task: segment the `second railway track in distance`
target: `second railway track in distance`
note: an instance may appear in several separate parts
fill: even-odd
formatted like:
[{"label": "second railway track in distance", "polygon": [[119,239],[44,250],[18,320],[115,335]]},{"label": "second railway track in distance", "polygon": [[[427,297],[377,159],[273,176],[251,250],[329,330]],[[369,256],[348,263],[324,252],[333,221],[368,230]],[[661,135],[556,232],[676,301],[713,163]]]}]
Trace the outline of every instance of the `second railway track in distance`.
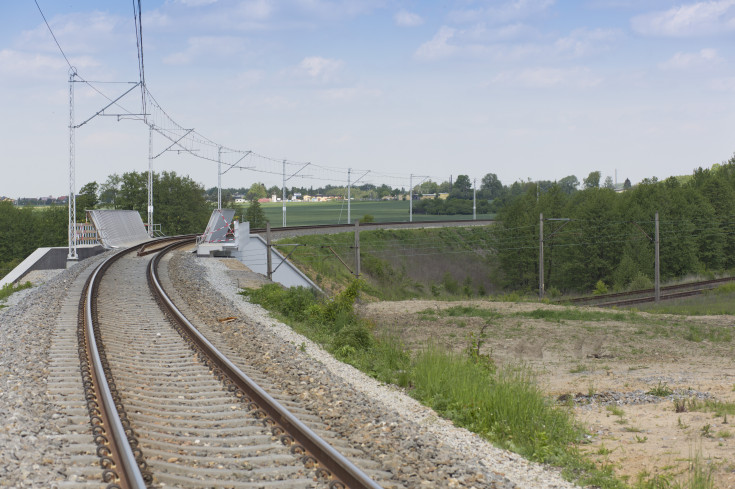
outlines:
[{"label": "second railway track in distance", "polygon": [[[307,432],[329,433],[328,429],[315,414],[301,408],[299,400],[282,395],[276,400],[300,419],[295,421],[275,414],[225,376],[226,367],[221,367],[184,336],[182,327],[173,321],[171,311],[164,312],[148,285],[149,265],[154,255],[138,256],[136,250],[121,254],[100,273],[91,308],[107,369],[119,407],[126,413],[129,439],[137,450],[138,469],[147,487],[191,487],[274,488],[333,487],[376,488],[381,486],[352,464],[341,452],[357,455],[359,464],[374,477],[391,477],[373,461],[359,459],[359,453],[337,437],[331,441],[338,449],[319,441],[301,440],[304,435],[290,431],[302,423]],[[268,378],[260,372],[253,371],[244,374],[257,380],[265,391],[274,390]],[[247,369],[238,359],[228,360],[235,370]],[[327,456],[336,456],[337,460],[322,459]],[[113,471],[120,472],[122,467],[114,466]],[[109,449],[101,448],[103,456]],[[105,427],[106,437],[111,431]]]}]

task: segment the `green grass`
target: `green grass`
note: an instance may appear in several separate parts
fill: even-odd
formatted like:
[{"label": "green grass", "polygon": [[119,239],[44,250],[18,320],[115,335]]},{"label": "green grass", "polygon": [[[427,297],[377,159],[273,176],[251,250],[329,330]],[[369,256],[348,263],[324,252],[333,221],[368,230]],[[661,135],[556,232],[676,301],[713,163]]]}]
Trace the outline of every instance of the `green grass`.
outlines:
[{"label": "green grass", "polygon": [[673,394],[675,392],[668,385],[659,381],[658,385],[646,393],[657,397],[666,397]]},{"label": "green grass", "polygon": [[26,283],[16,285],[11,283],[12,284],[7,284],[0,289],[0,300],[5,299],[14,293],[24,289],[31,288],[32,286],[31,282],[24,282]]},{"label": "green grass", "polygon": [[525,317],[535,319],[542,319],[553,322],[559,322],[565,320],[594,322],[599,321],[632,321],[638,319],[636,313],[624,312],[593,311],[576,308],[567,308],[563,309],[538,309],[527,312],[517,312],[512,315],[519,317]]},{"label": "green grass", "polygon": [[[383,300],[398,300],[422,297],[443,298],[466,298],[468,290],[472,296],[479,295],[482,284],[463,284],[461,279],[454,279],[447,271],[456,271],[456,264],[471,262],[472,271],[485,271],[485,276],[489,276],[493,266],[490,258],[478,256],[475,252],[476,248],[486,249],[490,247],[490,234],[486,225],[477,227],[395,230],[365,230],[360,232],[361,252],[361,276],[365,281],[365,293]],[[355,277],[351,274],[355,271],[354,231],[336,234],[303,236],[289,238],[281,243],[301,245],[291,254],[291,259],[322,288],[335,286],[337,290],[346,285]],[[287,253],[293,251],[293,246],[280,246],[279,251]],[[419,278],[413,279],[415,273]]]},{"label": "green grass", "polygon": [[707,400],[689,399],[686,404],[687,410],[691,411],[708,412],[712,412],[718,417],[735,416],[735,403],[712,400]]},{"label": "green grass", "polygon": [[339,359],[355,366],[378,380],[405,387],[411,395],[457,424],[473,431],[498,445],[514,451],[536,461],[553,464],[562,468],[566,477],[586,485],[596,485],[604,489],[624,489],[625,485],[614,477],[611,467],[598,468],[579,451],[577,445],[582,440],[583,430],[567,408],[555,405],[540,389],[531,370],[521,365],[496,369],[491,359],[476,352],[455,353],[432,345],[412,357],[397,338],[374,336],[371,325],[355,315],[352,307],[359,285],[355,282],[333,299],[318,298],[311,290],[300,288],[284,289],[274,283],[259,289],[247,289],[242,292],[253,302],[263,305],[296,330],[321,345]]},{"label": "green grass", "polygon": [[476,317],[486,319],[494,319],[503,317],[503,315],[493,310],[471,306],[454,306],[447,308],[438,310],[434,309],[428,309],[420,311],[417,314],[428,317]]},{"label": "green grass", "polygon": [[[552,322],[560,322],[564,320],[593,322],[602,321],[637,321],[639,318],[635,313],[625,312],[591,311],[575,308],[568,308],[564,309],[536,309],[532,311],[524,311],[513,313],[511,317],[521,317],[535,319],[541,319]],[[493,319],[503,317],[503,315],[495,311],[489,309],[472,306],[455,306],[448,308],[439,310],[431,309],[420,311],[418,314],[428,317],[476,317],[488,319]]]},{"label": "green grass", "polygon": [[670,314],[690,316],[697,315],[731,315],[735,314],[735,292],[732,291],[733,284],[725,284],[708,293],[696,296],[667,301],[663,301],[658,304],[640,304],[635,306],[637,310],[655,314]]},{"label": "green grass", "polygon": [[[347,224],[347,201],[334,201],[330,202],[286,202],[287,225],[292,226],[326,224]],[[356,220],[360,220],[364,215],[369,214],[373,216],[376,222],[382,222],[409,221],[409,201],[351,201],[350,212],[352,223]],[[263,203],[261,205],[272,227],[281,227],[283,220],[283,203]],[[412,220],[416,222],[444,220],[472,220],[472,215],[432,215],[414,214]],[[495,214],[478,214],[477,219],[494,219]]]}]

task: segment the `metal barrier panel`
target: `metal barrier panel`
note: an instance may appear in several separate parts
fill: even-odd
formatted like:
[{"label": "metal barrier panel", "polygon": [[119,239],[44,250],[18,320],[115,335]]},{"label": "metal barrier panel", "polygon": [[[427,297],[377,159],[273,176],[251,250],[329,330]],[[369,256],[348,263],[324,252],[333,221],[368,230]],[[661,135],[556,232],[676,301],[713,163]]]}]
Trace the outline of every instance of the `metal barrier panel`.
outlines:
[{"label": "metal barrier panel", "polygon": [[132,246],[151,239],[148,235],[147,231],[140,215],[137,211],[129,210],[92,210],[88,212],[90,219],[97,231],[97,239],[105,248],[120,248]]},{"label": "metal barrier panel", "polygon": [[215,209],[212,213],[207,226],[202,236],[201,242],[211,243],[224,242],[231,223],[232,223],[234,217],[235,211],[234,209]]}]

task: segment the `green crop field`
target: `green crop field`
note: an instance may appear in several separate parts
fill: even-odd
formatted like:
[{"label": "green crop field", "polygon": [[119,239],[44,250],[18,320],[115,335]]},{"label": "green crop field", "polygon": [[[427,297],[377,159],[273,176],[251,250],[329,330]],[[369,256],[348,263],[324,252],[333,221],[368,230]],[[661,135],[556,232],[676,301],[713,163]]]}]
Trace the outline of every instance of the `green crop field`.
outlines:
[{"label": "green crop field", "polygon": [[[327,224],[347,224],[347,201],[342,202],[286,202],[287,226]],[[375,222],[409,221],[409,201],[352,201],[351,206],[351,221],[360,220],[367,214],[372,215]],[[267,218],[273,227],[279,227],[282,223],[282,203],[263,203],[262,206]],[[471,220],[473,215],[422,215],[414,214],[413,221],[462,220]],[[495,214],[478,214],[477,219],[494,219]]]}]

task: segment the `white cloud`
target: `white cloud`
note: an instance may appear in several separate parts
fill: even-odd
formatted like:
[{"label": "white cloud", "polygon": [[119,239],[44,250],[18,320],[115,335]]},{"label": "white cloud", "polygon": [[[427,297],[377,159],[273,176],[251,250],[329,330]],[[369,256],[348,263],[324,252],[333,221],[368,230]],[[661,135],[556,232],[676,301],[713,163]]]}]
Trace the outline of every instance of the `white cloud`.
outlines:
[{"label": "white cloud", "polygon": [[597,86],[604,80],[600,77],[595,75],[587,68],[571,68],[567,69],[555,68],[532,68],[516,71],[506,71],[499,74],[492,79],[492,83],[513,86],[522,86],[528,88],[550,88],[554,87],[577,88],[588,88]]},{"label": "white cloud", "polygon": [[419,59],[428,60],[443,58],[453,55],[459,49],[455,46],[448,43],[455,36],[456,30],[446,26],[442,26],[435,36],[430,40],[420,46],[415,53],[415,57]]},{"label": "white cloud", "polygon": [[244,52],[246,48],[246,42],[243,38],[231,36],[201,36],[187,39],[187,48],[183,51],[171,54],[162,59],[165,64],[179,65],[191,63],[197,58],[206,57],[230,57]]},{"label": "white cloud", "polygon": [[194,7],[209,5],[217,2],[219,0],[177,0],[177,2],[187,6]]},{"label": "white cloud", "polygon": [[317,56],[304,58],[299,65],[299,71],[305,74],[312,79],[327,82],[333,80],[338,71],[342,68],[343,62],[339,60],[325,58]]},{"label": "white cloud", "polygon": [[[44,79],[48,79],[50,71],[64,71],[68,69],[66,62],[60,55],[47,55],[36,53],[29,53],[7,49],[0,50],[0,73],[16,77]],[[94,59],[88,56],[79,56],[70,58],[71,63],[80,71],[85,68],[95,67],[100,65]]]},{"label": "white cloud", "polygon": [[405,10],[401,10],[395,14],[394,18],[396,25],[404,27],[412,27],[417,26],[423,24],[424,19],[417,14]]},{"label": "white cloud", "polygon": [[342,88],[336,88],[323,91],[324,98],[331,100],[343,101],[362,100],[379,98],[383,92],[377,89],[372,89],[361,87],[344,87]]},{"label": "white cloud", "polygon": [[464,9],[452,11],[449,16],[452,21],[463,23],[473,23],[485,20],[495,23],[504,23],[527,18],[531,16],[545,11],[555,3],[554,0],[514,0],[498,5],[493,5],[498,2],[492,2],[487,0],[483,3],[491,4],[486,7],[481,7],[474,9]]},{"label": "white cloud", "polygon": [[349,18],[368,13],[381,6],[385,2],[373,0],[293,0],[296,8],[306,13],[315,15],[321,18],[330,19],[338,19]]},{"label": "white cloud", "polygon": [[654,12],[634,17],[631,21],[632,28],[641,34],[651,36],[679,37],[700,36],[707,36],[735,30],[735,0],[721,0],[717,1],[699,2],[675,7],[665,11]]},{"label": "white cloud", "polygon": [[243,18],[251,20],[264,20],[270,18],[274,12],[274,6],[270,0],[255,0],[248,2],[244,2],[239,5],[238,12]]},{"label": "white cloud", "polygon": [[[135,46],[135,38],[131,33],[130,20],[104,12],[94,11],[56,16],[48,21],[55,35],[67,56],[102,52],[112,49],[126,48],[130,45]],[[24,50],[34,49],[44,51],[57,50],[45,24],[41,24],[34,29],[22,32],[16,44]]]},{"label": "white cloud", "polygon": [[[586,57],[606,50],[622,35],[619,31],[608,29],[578,29],[563,37],[549,39],[525,24],[513,24],[497,28],[489,28],[483,24],[479,24],[465,30],[460,30],[444,25],[432,39],[421,45],[415,53],[415,58],[423,60],[436,60],[460,55],[470,58],[481,58],[508,61],[518,61],[532,58],[547,60],[551,58],[561,59]],[[522,38],[535,38],[529,42],[523,42]]]},{"label": "white cloud", "polygon": [[694,53],[686,53],[678,52],[671,58],[665,62],[662,63],[658,66],[663,69],[682,69],[697,68],[719,62],[723,60],[717,54],[716,50],[707,48]]},{"label": "white cloud", "polygon": [[579,57],[586,56],[598,52],[607,48],[610,44],[620,37],[619,31],[608,29],[597,29],[591,30],[584,28],[573,30],[568,36],[557,39],[554,44],[555,50],[560,54],[564,54]]}]

